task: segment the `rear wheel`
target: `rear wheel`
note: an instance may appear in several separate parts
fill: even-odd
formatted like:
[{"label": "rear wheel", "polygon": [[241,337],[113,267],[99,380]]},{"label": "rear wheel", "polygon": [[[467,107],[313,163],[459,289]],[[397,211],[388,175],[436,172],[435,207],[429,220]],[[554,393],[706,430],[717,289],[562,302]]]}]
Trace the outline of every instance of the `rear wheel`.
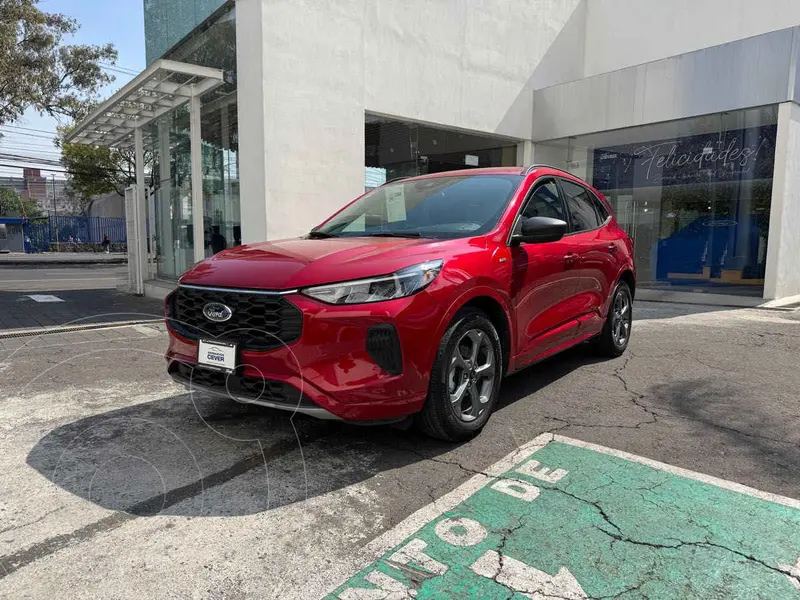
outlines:
[{"label": "rear wheel", "polygon": [[629,285],[624,281],[619,281],[616,286],[613,293],[605,325],[600,334],[593,340],[593,344],[598,353],[603,356],[614,357],[620,356],[626,349],[630,340],[632,325],[632,295]]},{"label": "rear wheel", "polygon": [[494,326],[481,311],[471,309],[457,315],[441,340],[431,375],[428,397],[416,421],[422,430],[433,437],[449,441],[465,440],[477,434],[487,422],[498,397],[502,373],[502,353],[500,339]]}]

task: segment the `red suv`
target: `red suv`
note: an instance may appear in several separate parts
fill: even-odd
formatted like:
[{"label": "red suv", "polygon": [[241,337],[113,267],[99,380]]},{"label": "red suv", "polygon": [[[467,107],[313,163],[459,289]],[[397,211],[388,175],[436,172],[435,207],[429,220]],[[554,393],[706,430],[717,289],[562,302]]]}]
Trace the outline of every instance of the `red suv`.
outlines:
[{"label": "red suv", "polygon": [[615,220],[603,197],[586,183],[553,167],[470,169],[391,181],[361,196],[302,238],[245,245],[223,251],[188,270],[165,302],[170,339],[167,357],[169,375],[188,386],[242,401],[332,419],[361,422],[394,422],[412,415],[423,431],[445,440],[461,440],[476,434],[486,423],[497,401],[502,377],[588,339],[605,356],[623,353],[630,339],[635,282],[632,243]]}]

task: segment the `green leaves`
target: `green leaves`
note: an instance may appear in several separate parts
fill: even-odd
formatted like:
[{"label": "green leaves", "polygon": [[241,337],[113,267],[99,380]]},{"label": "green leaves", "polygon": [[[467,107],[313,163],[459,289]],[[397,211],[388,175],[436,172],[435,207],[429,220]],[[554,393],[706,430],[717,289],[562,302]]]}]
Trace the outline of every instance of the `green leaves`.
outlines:
[{"label": "green leaves", "polygon": [[[63,143],[63,137],[68,133],[70,128],[59,128],[60,138],[58,143],[62,151],[61,161],[69,174],[71,188],[79,198],[81,206],[81,212],[85,212],[94,196],[110,192],[115,192],[122,196],[126,187],[135,183],[135,156],[133,150]],[[144,153],[144,172],[151,172],[154,155],[147,149]],[[94,106],[84,104],[83,110],[87,112]]]},{"label": "green leaves", "polygon": [[99,62],[114,63],[118,54],[111,43],[102,46],[64,44],[62,39],[78,30],[78,23],[65,15],[44,12],[37,7],[38,0],[0,0],[0,125],[15,121],[29,106],[44,114],[78,119],[84,116],[86,105],[97,100],[99,90],[114,79],[100,68]]},{"label": "green leaves", "polygon": [[31,200],[22,198],[14,191],[10,189],[0,188],[0,216],[11,217],[22,217],[33,218],[41,215],[41,214],[35,202]]}]

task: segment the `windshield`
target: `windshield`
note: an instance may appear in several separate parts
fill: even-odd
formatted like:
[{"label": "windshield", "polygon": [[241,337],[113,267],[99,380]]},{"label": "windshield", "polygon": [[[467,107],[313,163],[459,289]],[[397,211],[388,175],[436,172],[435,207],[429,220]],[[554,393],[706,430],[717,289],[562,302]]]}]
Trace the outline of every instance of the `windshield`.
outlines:
[{"label": "windshield", "polygon": [[521,175],[470,175],[429,178],[391,183],[376,189],[362,197],[314,231],[311,235],[352,237],[363,236],[390,236],[440,238],[468,237],[487,233],[494,228],[523,178]]}]

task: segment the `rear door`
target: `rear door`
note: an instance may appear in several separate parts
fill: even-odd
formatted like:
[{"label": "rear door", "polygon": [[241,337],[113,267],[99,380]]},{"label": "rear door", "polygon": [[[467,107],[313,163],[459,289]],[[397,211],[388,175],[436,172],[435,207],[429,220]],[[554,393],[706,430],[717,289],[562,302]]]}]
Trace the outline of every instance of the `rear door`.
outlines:
[{"label": "rear door", "polygon": [[599,330],[602,326],[602,313],[618,270],[616,258],[617,247],[614,236],[610,233],[607,226],[610,221],[611,216],[604,204],[598,199],[590,189],[573,181],[561,177],[560,184],[570,218],[570,237],[574,244],[577,257],[575,268],[577,279],[576,300],[579,314],[583,324],[581,334],[593,329]]},{"label": "rear door", "polygon": [[[522,366],[572,340],[577,330],[576,311],[578,304],[575,295],[577,284],[574,268],[578,256],[574,242],[569,236],[556,242],[533,244],[520,244],[511,248],[513,272],[511,290],[516,320],[516,346],[519,350],[516,359],[517,366]],[[519,230],[523,219],[535,216],[544,216],[569,221],[556,179],[551,177],[539,180],[530,192],[513,228],[512,235]]]}]

